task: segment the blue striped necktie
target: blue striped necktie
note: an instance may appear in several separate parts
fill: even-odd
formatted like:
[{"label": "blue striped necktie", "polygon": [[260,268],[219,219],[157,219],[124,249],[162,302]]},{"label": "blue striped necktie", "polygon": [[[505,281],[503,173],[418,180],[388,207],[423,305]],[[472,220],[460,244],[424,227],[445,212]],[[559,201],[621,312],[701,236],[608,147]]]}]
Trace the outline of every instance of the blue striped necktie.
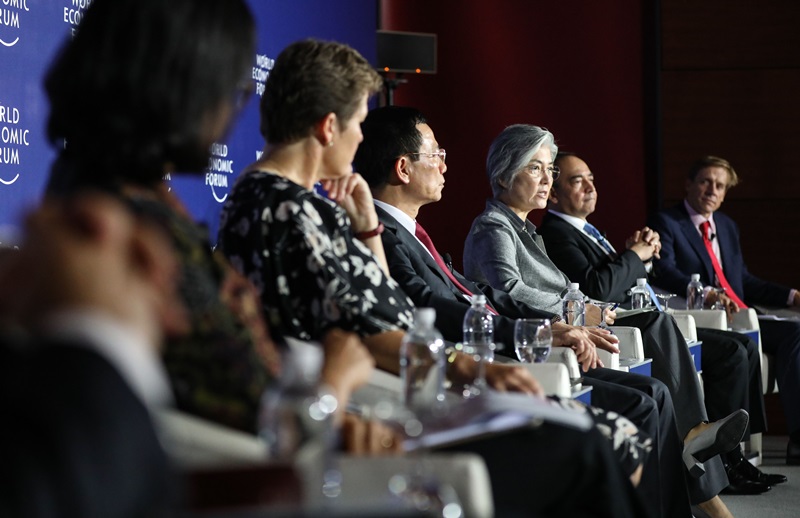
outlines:
[{"label": "blue striped necktie", "polygon": [[586,222],[584,226],[584,231],[596,239],[601,246],[610,254],[615,253],[614,250],[605,238],[599,231],[599,230],[590,223]]}]

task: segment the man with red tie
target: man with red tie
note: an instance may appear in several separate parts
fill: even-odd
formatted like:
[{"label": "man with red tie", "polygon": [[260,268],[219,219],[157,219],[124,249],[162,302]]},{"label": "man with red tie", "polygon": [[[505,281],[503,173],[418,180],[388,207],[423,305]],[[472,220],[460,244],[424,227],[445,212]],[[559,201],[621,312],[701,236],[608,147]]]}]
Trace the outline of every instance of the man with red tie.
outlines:
[{"label": "man with red tie", "polygon": [[[686,184],[686,197],[683,202],[656,215],[649,225],[661,235],[661,257],[655,261],[655,284],[671,292],[683,293],[693,273],[698,273],[703,285],[726,288],[722,298],[728,309],[734,311],[755,304],[773,307],[800,306],[800,295],[797,290],[761,279],[748,271],[742,255],[738,227],[731,218],[718,211],[728,190],[738,183],[738,176],[728,161],[714,156],[707,156],[697,161],[691,168]],[[790,321],[760,320],[760,326],[764,351],[776,356],[778,385],[790,435],[790,441],[787,448],[787,464],[800,464],[800,355],[800,320]]]}]

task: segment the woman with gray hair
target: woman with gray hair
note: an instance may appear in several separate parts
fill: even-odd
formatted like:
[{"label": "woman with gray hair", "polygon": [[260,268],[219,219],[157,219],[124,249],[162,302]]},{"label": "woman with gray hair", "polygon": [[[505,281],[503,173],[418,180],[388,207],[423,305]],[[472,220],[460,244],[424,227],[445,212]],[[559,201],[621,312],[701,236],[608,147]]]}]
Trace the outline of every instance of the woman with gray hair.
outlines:
[{"label": "woman with gray hair", "polygon": [[561,294],[569,280],[556,268],[541,268],[542,263],[552,264],[546,254],[541,237],[536,234],[536,227],[526,219],[531,210],[546,208],[553,180],[558,174],[558,170],[553,164],[557,151],[554,136],[548,130],[532,125],[516,124],[504,129],[490,147],[486,164],[488,176],[494,197],[488,200],[484,212],[475,219],[465,243],[463,263],[466,277],[507,292],[513,297],[534,307],[560,314]]}]

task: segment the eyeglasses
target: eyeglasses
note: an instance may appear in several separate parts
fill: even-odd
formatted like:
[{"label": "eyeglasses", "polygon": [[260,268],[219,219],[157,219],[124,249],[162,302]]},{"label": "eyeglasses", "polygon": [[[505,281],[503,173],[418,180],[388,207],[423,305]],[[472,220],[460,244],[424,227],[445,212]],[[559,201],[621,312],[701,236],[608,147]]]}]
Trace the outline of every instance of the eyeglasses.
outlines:
[{"label": "eyeglasses", "polygon": [[556,166],[544,167],[542,164],[536,163],[524,167],[523,170],[530,172],[533,177],[538,180],[542,178],[545,173],[553,180],[557,179],[560,173],[560,169]]},{"label": "eyeglasses", "polygon": [[407,153],[407,155],[411,155],[431,157],[438,157],[444,164],[446,160],[446,153],[445,149],[441,148],[437,152],[425,153]]}]

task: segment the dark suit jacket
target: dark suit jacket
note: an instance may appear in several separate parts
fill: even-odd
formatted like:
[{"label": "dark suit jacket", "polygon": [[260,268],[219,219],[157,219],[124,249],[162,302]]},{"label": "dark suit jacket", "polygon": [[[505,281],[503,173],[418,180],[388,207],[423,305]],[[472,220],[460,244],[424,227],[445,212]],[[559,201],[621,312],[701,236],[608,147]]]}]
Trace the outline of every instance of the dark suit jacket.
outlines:
[{"label": "dark suit jacket", "polygon": [[[713,284],[715,274],[710,258],[701,237],[691,222],[690,217],[682,202],[675,206],[659,213],[650,221],[649,226],[659,232],[662,246],[659,260],[655,261],[654,284],[674,293],[683,295],[692,273],[699,273],[701,282],[705,285]],[[719,211],[714,213],[716,233],[720,248],[725,276],[736,294],[742,298],[745,303],[781,307],[786,305],[790,288],[763,280],[753,275],[747,270],[741,251],[738,227],[732,219]]]},{"label": "dark suit jacket", "polygon": [[113,367],[103,358],[88,349],[67,345],[27,348],[11,347],[0,338],[0,406],[3,416],[0,434],[0,516],[51,517],[131,517],[154,516],[165,509],[172,484],[165,456],[155,434],[147,409]]},{"label": "dark suit jacket", "polygon": [[[454,342],[461,341],[464,315],[470,306],[460,291],[439,267],[424,247],[403,227],[390,215],[381,208],[376,206],[379,218],[385,227],[382,239],[391,275],[400,285],[416,306],[436,308],[436,326],[446,340]],[[473,283],[456,271],[452,272],[459,282],[474,293],[484,293],[490,303],[501,316],[495,317],[495,341],[506,345],[505,355],[514,356],[513,338],[515,318],[553,318],[554,314],[538,310],[512,299],[507,293],[494,289],[487,285]]]},{"label": "dark suit jacket", "polygon": [[582,292],[588,296],[597,300],[623,303],[629,299],[628,290],[635,285],[637,278],[647,277],[644,264],[636,253],[627,250],[615,256],[608,256],[599,245],[562,218],[548,212],[537,230],[545,242],[548,256],[571,281],[579,283]]}]

